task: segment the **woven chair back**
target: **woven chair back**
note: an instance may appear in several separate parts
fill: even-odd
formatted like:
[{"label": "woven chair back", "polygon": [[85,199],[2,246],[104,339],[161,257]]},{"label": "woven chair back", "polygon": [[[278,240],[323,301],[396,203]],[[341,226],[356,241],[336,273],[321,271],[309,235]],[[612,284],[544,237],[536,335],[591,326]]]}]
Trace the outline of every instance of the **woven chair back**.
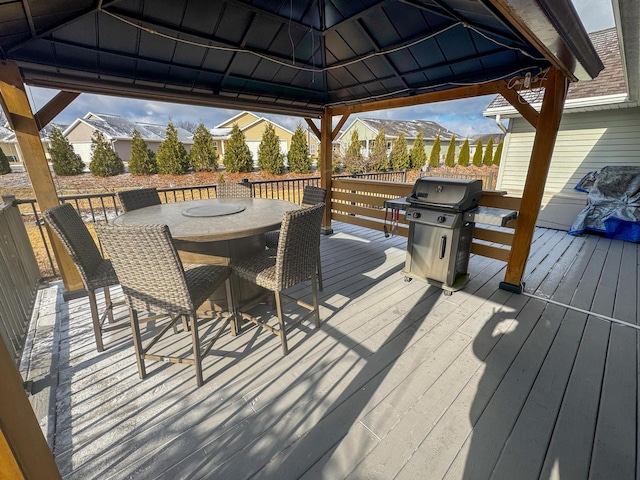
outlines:
[{"label": "woven chair back", "polygon": [[59,238],[72,259],[78,270],[85,287],[90,289],[92,285],[92,279],[95,275],[98,269],[104,260],[94,240],[83,221],[79,215],[71,204],[66,203],[47,209],[43,214],[46,222]]},{"label": "woven chair back", "polygon": [[161,204],[160,196],[155,188],[145,188],[141,189],[137,189],[119,192],[116,194],[125,213],[134,210],[150,206]]},{"label": "woven chair back", "polygon": [[163,225],[115,226],[102,224],[95,226],[98,236],[117,274],[130,307],[137,311],[164,312],[175,314],[190,314],[194,311],[191,298],[187,285],[182,264],[175,249],[168,227]]},{"label": "woven chair back", "polygon": [[244,183],[221,183],[217,184],[216,190],[216,194],[217,198],[252,198],[252,188],[251,184],[243,182]]},{"label": "woven chair back", "polygon": [[320,203],[310,207],[284,213],[277,250],[276,265],[276,280],[279,290],[283,290],[308,279],[316,273],[316,265],[320,239],[320,230],[325,204]]},{"label": "woven chair back", "polygon": [[303,195],[302,199],[301,204],[304,207],[315,205],[319,203],[325,203],[326,199],[326,189],[310,185],[306,185],[303,190]]}]

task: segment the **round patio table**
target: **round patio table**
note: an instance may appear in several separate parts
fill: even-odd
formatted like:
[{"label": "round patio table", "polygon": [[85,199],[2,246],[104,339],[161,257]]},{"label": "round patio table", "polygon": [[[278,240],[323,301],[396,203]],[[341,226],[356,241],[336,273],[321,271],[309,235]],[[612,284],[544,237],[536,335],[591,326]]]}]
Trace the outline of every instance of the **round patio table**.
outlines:
[{"label": "round patio table", "polygon": [[[231,260],[246,258],[262,251],[265,247],[264,234],[269,231],[279,230],[284,212],[301,209],[298,205],[283,200],[254,198],[224,198],[168,203],[146,207],[130,211],[114,219],[113,224],[117,226],[136,225],[163,224],[168,226],[181,259],[185,263],[210,263],[228,265]],[[234,276],[231,283],[236,303],[240,306],[246,305],[257,298],[263,290]],[[226,300],[223,294],[216,292],[205,309],[227,308]]]}]

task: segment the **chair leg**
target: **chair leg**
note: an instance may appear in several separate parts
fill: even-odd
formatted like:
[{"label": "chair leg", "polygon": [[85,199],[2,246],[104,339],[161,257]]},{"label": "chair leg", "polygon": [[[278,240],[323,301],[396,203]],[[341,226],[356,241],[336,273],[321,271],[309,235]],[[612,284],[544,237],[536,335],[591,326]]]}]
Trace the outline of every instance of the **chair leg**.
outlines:
[{"label": "chair leg", "polygon": [[96,300],[95,291],[89,289],[88,294],[91,314],[94,333],[97,350],[98,352],[102,352],[104,348],[102,337],[101,327],[99,314]]},{"label": "chair leg", "polygon": [[108,286],[103,287],[103,288],[105,300],[105,305],[107,310],[107,314],[108,322],[110,323],[114,323],[113,310],[113,304],[111,298],[110,291],[110,287]]},{"label": "chair leg", "polygon": [[311,276],[312,291],[313,303],[315,323],[315,327],[319,328],[320,326],[319,308],[317,288],[317,284],[316,279],[314,275]]},{"label": "chair leg", "polygon": [[281,341],[283,355],[288,355],[288,349],[286,336],[286,332],[283,314],[282,309],[282,302],[280,292],[274,292],[275,294],[276,307],[279,325],[279,334]]},{"label": "chair leg", "polygon": [[225,287],[228,310],[231,315],[230,328],[232,336],[236,336],[240,333],[241,329],[241,320],[237,314],[237,309],[231,286],[230,278],[225,279]]},{"label": "chair leg", "polygon": [[200,344],[198,332],[197,317],[195,310],[190,314],[190,318],[194,360],[195,364],[196,374],[196,378],[197,386],[199,387],[203,385],[203,379],[201,359],[200,348]]},{"label": "chair leg", "polygon": [[143,379],[146,377],[146,372],[144,360],[144,354],[137,313],[135,310],[130,308],[129,310],[130,314],[130,319],[133,336],[134,347],[136,358],[137,365],[140,378]]},{"label": "chair leg", "polygon": [[320,250],[318,250],[317,263],[316,269],[318,280],[319,286],[319,290],[323,291],[323,280],[322,276],[321,259]]}]

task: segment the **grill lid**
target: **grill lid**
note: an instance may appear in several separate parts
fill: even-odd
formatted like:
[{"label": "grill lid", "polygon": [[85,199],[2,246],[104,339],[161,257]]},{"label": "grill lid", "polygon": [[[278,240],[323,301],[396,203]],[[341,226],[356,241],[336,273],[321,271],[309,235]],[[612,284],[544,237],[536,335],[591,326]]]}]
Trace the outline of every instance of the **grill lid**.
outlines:
[{"label": "grill lid", "polygon": [[406,198],[412,206],[419,206],[464,211],[477,207],[482,191],[482,180],[459,179],[432,177],[421,177],[415,182],[412,193]]}]

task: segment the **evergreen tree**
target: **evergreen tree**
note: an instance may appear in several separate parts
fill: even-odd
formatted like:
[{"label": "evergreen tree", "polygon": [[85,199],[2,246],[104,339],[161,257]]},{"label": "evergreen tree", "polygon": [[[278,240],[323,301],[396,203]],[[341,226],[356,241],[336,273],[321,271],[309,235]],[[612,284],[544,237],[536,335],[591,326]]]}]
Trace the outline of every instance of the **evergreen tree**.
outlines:
[{"label": "evergreen tree", "polygon": [[411,166],[411,159],[408,152],[407,143],[403,132],[401,132],[396,140],[393,142],[392,147],[390,154],[390,158],[391,168],[396,171],[400,170],[409,169]]},{"label": "evergreen tree", "polygon": [[474,153],[472,162],[474,166],[478,167],[482,166],[483,152],[483,144],[481,139],[478,139]]},{"label": "evergreen tree", "polygon": [[368,162],[363,156],[360,150],[361,146],[359,138],[358,132],[355,128],[351,136],[351,140],[344,157],[344,163],[346,168],[352,173],[367,172]]},{"label": "evergreen tree", "polygon": [[483,164],[486,166],[491,166],[493,163],[493,137],[489,137],[489,139],[484,151],[483,160]]},{"label": "evergreen tree", "polygon": [[298,124],[292,137],[290,148],[288,154],[288,167],[291,172],[300,173],[307,173],[311,171],[311,166],[312,162],[309,153],[309,149],[304,130],[300,124]]},{"label": "evergreen tree", "polygon": [[189,153],[190,162],[195,172],[208,171],[214,171],[217,169],[218,161],[218,156],[213,139],[210,133],[206,128],[202,122],[195,129],[193,136],[193,140],[194,142]]},{"label": "evergreen tree", "polygon": [[422,168],[426,165],[427,158],[424,146],[423,133],[424,132],[420,131],[413,144],[411,148],[410,156],[411,162],[411,167],[418,170]]},{"label": "evergreen tree", "polygon": [[438,168],[440,164],[440,150],[441,152],[440,138],[439,133],[434,141],[434,143],[429,156],[429,166],[433,168]]},{"label": "evergreen tree", "polygon": [[179,175],[187,173],[189,166],[189,156],[183,144],[179,141],[177,131],[173,124],[170,121],[165,132],[165,139],[159,146],[156,156],[157,169],[159,174]]},{"label": "evergreen tree", "polygon": [[372,170],[379,172],[390,171],[390,164],[386,149],[386,138],[384,129],[380,129],[374,140],[374,145],[372,150],[369,155],[369,159]]},{"label": "evergreen tree", "polygon": [[470,150],[469,141],[467,137],[461,146],[458,161],[458,165],[464,167],[468,167],[470,162]]},{"label": "evergreen tree", "polygon": [[54,171],[57,175],[64,176],[78,175],[83,172],[85,165],[80,156],[76,154],[72,147],[59,129],[53,126],[49,139],[50,141],[49,152],[52,162]]},{"label": "evergreen tree", "polygon": [[106,177],[121,174],[124,170],[124,166],[123,162],[102,133],[96,129],[92,137],[91,146],[91,161],[89,166],[91,173],[95,176]]},{"label": "evergreen tree", "polygon": [[448,167],[454,167],[455,165],[455,155],[456,141],[455,134],[453,134],[451,139],[447,151],[445,159],[445,165]]},{"label": "evergreen tree", "polygon": [[131,152],[129,162],[128,164],[130,173],[133,175],[151,175],[157,173],[157,167],[155,159],[155,155],[153,151],[151,151],[136,129],[134,129],[131,144]]},{"label": "evergreen tree", "polygon": [[258,166],[260,169],[272,174],[277,175],[282,173],[284,169],[284,156],[280,151],[280,140],[276,133],[274,126],[270,123],[267,123],[258,149]]},{"label": "evergreen tree", "polygon": [[11,171],[9,160],[0,147],[0,175],[4,175],[10,173]]},{"label": "evergreen tree", "polygon": [[503,140],[501,140],[497,146],[493,158],[493,164],[499,166],[502,154],[503,148]]},{"label": "evergreen tree", "polygon": [[238,172],[251,172],[253,169],[253,160],[250,149],[246,143],[244,134],[240,129],[237,124],[234,124],[232,128],[230,139],[227,145],[223,160],[226,171],[231,173]]}]

